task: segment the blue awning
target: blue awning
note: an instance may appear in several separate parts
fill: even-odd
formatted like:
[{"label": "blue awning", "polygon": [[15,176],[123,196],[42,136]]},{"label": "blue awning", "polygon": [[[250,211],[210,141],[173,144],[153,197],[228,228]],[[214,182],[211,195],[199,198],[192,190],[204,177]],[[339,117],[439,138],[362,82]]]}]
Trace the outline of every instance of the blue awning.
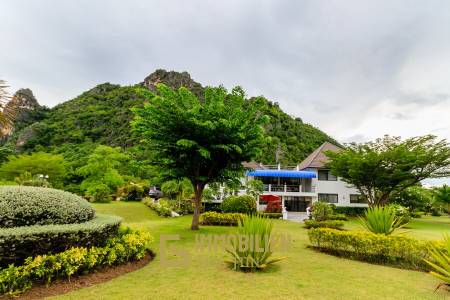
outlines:
[{"label": "blue awning", "polygon": [[247,172],[246,176],[259,177],[274,177],[293,178],[316,178],[316,176],[315,172],[307,171],[285,170],[254,170],[256,171],[251,171]]}]

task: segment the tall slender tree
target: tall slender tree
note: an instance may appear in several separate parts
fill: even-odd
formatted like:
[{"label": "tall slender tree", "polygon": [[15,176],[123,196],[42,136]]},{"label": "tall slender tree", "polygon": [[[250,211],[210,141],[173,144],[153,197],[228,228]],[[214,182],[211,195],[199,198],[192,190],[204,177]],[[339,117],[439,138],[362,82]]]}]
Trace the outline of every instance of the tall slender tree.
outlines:
[{"label": "tall slender tree", "polygon": [[244,91],[238,87],[229,92],[223,87],[205,89],[204,96],[201,100],[187,89],[183,87],[175,91],[162,84],[157,84],[157,91],[158,95],[151,98],[144,108],[138,108],[134,109],[136,117],[132,123],[135,132],[151,145],[155,152],[155,163],[160,166],[163,176],[168,179],[185,177],[190,180],[194,188],[194,211],[191,229],[195,230],[199,229],[199,218],[201,207],[202,194],[206,184],[236,180],[244,173],[243,161],[249,161],[259,154],[261,145],[264,140],[263,127],[268,118],[260,112],[261,98],[246,100]]}]

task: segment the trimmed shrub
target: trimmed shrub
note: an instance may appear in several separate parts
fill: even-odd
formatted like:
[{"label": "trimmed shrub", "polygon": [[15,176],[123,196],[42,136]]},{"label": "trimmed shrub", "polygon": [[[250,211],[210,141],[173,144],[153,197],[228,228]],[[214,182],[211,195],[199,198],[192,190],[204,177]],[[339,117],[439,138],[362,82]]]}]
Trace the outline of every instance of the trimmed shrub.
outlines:
[{"label": "trimmed shrub", "polygon": [[347,216],[355,217],[356,216],[360,216],[364,214],[367,208],[365,207],[349,207],[339,206],[335,206],[334,211],[337,214],[343,214]]},{"label": "trimmed shrub", "polygon": [[102,267],[121,264],[129,261],[142,259],[148,251],[148,245],[153,239],[149,233],[145,231],[127,231],[119,236],[109,239],[104,247],[78,248],[79,247],[71,248],[63,252],[52,255],[46,255],[26,258],[24,265],[19,266],[11,265],[4,269],[0,270],[0,294],[17,295],[32,287],[34,282],[48,284],[54,281],[64,279],[69,279],[74,275],[91,272]]},{"label": "trimmed shrub", "polygon": [[204,210],[206,212],[213,211],[217,212],[221,212],[221,203],[213,202],[203,202]]},{"label": "trimmed shrub", "polygon": [[229,226],[237,226],[239,222],[247,217],[245,214],[237,213],[226,213],[210,212],[206,212],[201,215],[201,224],[204,225],[208,225]]},{"label": "trimmed shrub", "polygon": [[119,188],[117,193],[119,197],[123,200],[128,201],[141,201],[145,196],[145,190],[143,185],[136,183],[128,183],[123,186]]},{"label": "trimmed shrub", "polygon": [[166,217],[170,217],[172,212],[172,210],[167,200],[160,199],[158,202],[154,202],[151,198],[147,197],[145,198],[144,198],[142,202],[151,209],[155,211],[159,216]]},{"label": "trimmed shrub", "polygon": [[390,207],[395,211],[395,215],[400,218],[401,218],[402,221],[401,224],[406,224],[410,222],[411,218],[411,213],[410,213],[409,209],[399,204],[389,204],[388,207]]},{"label": "trimmed shrub", "polygon": [[421,241],[404,236],[388,236],[381,234],[376,234],[364,231],[343,231],[327,228],[318,228],[307,231],[312,246],[322,251],[354,259],[359,260],[382,264],[387,264],[410,269],[418,269],[423,270],[428,269],[423,259],[429,259],[428,246],[433,245],[439,249],[443,247],[441,243],[429,241]]},{"label": "trimmed shrub", "polygon": [[281,213],[277,213],[261,212],[256,213],[260,216],[272,219],[279,219],[283,217],[283,214]]},{"label": "trimmed shrub", "polygon": [[282,210],[281,201],[269,201],[265,209],[265,212],[268,213],[282,213]]},{"label": "trimmed shrub", "polygon": [[16,186],[2,186],[0,189],[0,227],[7,228],[23,226],[38,225],[65,224],[80,223],[88,221],[94,217],[95,211],[87,201],[76,195],[59,190],[47,188]]},{"label": "trimmed shrub", "polygon": [[312,216],[315,221],[323,221],[328,220],[331,215],[333,215],[333,207],[330,205],[326,203],[319,202],[315,202],[312,207]]},{"label": "trimmed shrub", "polygon": [[342,221],[334,220],[317,221],[313,220],[306,220],[304,221],[305,225],[304,227],[308,229],[315,228],[331,228],[341,230],[343,229],[344,224]]},{"label": "trimmed shrub", "polygon": [[344,214],[333,214],[328,216],[328,220],[333,220],[348,221],[348,217]]},{"label": "trimmed shrub", "polygon": [[256,202],[255,198],[249,195],[242,195],[240,196],[230,196],[224,199],[221,204],[221,208],[222,212],[227,213],[238,213],[251,214],[256,212]]},{"label": "trimmed shrub", "polygon": [[0,264],[3,265],[14,262],[20,263],[27,257],[42,254],[61,252],[72,247],[88,247],[96,245],[103,245],[106,240],[117,233],[121,221],[120,217],[104,215],[99,215],[88,222],[78,224],[48,225],[39,225],[0,229]]}]

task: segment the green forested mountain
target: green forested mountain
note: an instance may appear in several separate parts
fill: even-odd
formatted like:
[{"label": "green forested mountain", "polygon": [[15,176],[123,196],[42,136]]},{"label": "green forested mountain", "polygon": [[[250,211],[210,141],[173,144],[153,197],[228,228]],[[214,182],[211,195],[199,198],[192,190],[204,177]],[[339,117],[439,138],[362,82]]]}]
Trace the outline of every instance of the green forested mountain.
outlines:
[{"label": "green forested mountain", "polygon": [[[78,156],[73,148],[79,148],[80,153],[87,149],[92,149],[93,145],[100,144],[121,147],[137,156],[144,156],[148,159],[152,155],[138,147],[139,141],[131,134],[130,120],[134,117],[130,108],[144,104],[142,93],[154,91],[154,85],[160,82],[174,88],[185,86],[192,90],[197,95],[201,96],[203,88],[200,84],[192,80],[188,73],[169,72],[162,70],[158,70],[145,78],[143,82],[132,86],[121,86],[108,83],[101,84],[73,99],[63,103],[47,111],[39,110],[38,118],[31,120],[33,124],[26,124],[26,120],[21,119],[21,123],[29,126],[20,126],[3,144],[3,148],[11,149],[16,153],[42,151],[62,153],[68,159],[73,156]],[[258,161],[268,164],[276,164],[276,156],[282,164],[295,165],[325,141],[336,143],[333,139],[318,129],[308,124],[303,123],[300,118],[294,118],[283,112],[276,103],[267,100],[264,113],[270,117],[270,122],[267,126],[266,131],[271,138],[264,147],[264,151]],[[28,113],[34,117],[36,114]]]}]

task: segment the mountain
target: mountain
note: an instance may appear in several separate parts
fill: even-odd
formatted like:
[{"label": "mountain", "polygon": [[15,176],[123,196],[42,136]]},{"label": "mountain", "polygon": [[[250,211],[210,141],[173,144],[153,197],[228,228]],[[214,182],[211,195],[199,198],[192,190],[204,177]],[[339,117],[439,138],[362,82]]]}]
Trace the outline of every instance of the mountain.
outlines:
[{"label": "mountain", "polygon": [[[107,83],[101,84],[89,90],[74,98],[36,116],[31,114],[23,120],[8,141],[8,145],[18,152],[41,150],[57,152],[66,145],[102,144],[121,147],[125,149],[130,149],[138,145],[139,141],[131,132],[130,120],[134,117],[129,108],[143,105],[142,98],[139,96],[143,89],[154,92],[156,84],[161,82],[173,88],[184,86],[188,88],[201,99],[204,87],[199,83],[195,82],[187,72],[180,72],[157,70],[146,77],[142,83],[130,86],[123,86]],[[308,124],[302,122],[301,118],[293,118],[281,110],[277,103],[266,100],[264,111],[270,118],[270,122],[267,126],[266,132],[271,138],[263,148],[263,154],[257,160],[266,164],[275,164],[276,160],[283,164],[295,165],[325,141],[336,143],[336,141],[320,130]],[[34,109],[29,111],[43,111],[32,96],[25,106]],[[27,90],[25,94],[32,95],[31,91]]]}]

